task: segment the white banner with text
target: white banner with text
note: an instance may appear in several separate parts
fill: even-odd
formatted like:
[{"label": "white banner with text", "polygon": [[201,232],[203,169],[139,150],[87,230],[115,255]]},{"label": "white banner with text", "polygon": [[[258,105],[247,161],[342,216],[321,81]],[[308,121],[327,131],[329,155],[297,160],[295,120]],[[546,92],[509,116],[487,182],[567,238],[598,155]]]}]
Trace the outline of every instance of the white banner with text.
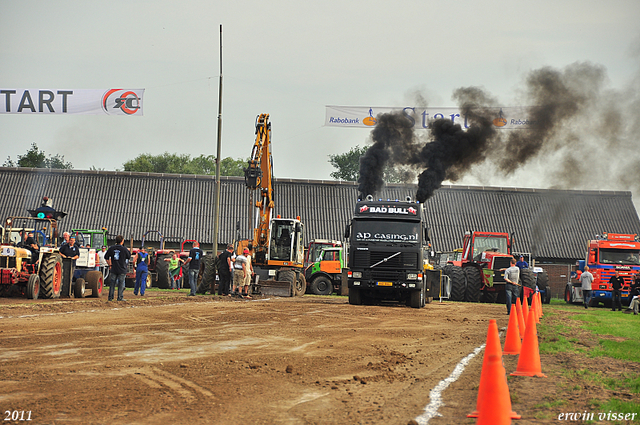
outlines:
[{"label": "white banner with text", "polygon": [[116,115],[143,116],[143,101],[144,89],[14,89],[0,88],[0,114],[57,114]]},{"label": "white banner with text", "polygon": [[[468,120],[457,107],[430,107],[426,108],[408,107],[363,107],[341,106],[326,106],[325,126],[337,127],[370,128],[375,126],[377,122],[376,117],[380,114],[394,112],[400,112],[408,118],[414,125],[414,129],[428,129],[430,122],[436,119],[449,119],[463,128],[469,128]],[[492,122],[497,128],[508,129],[524,128],[534,123],[527,118],[527,108],[509,107],[495,108],[495,117]]]}]

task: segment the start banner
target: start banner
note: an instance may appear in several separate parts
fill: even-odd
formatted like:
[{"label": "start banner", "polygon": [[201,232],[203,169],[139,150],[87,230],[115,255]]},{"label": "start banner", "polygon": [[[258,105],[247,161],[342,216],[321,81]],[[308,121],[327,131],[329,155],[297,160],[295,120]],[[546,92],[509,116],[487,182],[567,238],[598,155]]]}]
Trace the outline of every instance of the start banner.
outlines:
[{"label": "start banner", "polygon": [[116,115],[143,116],[143,101],[144,89],[10,89],[0,88],[0,114],[55,114]]},{"label": "start banner", "polygon": [[[460,109],[455,107],[430,107],[426,108],[408,107],[363,107],[341,106],[326,106],[325,126],[340,127],[369,128],[374,127],[377,122],[376,117],[380,114],[394,112],[400,112],[408,118],[414,125],[414,129],[428,129],[430,122],[436,119],[449,119],[463,128],[469,128],[470,124],[465,115],[461,113]],[[527,109],[519,107],[506,107],[502,108],[495,108],[495,116],[492,121],[495,127],[505,129],[514,129],[528,127],[534,123],[528,119]]]}]

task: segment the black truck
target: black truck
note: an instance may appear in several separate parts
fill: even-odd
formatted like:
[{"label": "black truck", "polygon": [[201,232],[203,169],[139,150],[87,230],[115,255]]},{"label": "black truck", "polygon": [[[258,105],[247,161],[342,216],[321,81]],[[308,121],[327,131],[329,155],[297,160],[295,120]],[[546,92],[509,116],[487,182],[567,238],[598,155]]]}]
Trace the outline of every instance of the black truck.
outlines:
[{"label": "black truck", "polygon": [[347,278],[350,304],[356,305],[375,300],[389,300],[403,302],[414,308],[423,308],[430,298],[425,267],[429,246],[429,239],[427,229],[423,219],[422,204],[408,201],[374,201],[370,196],[365,200],[357,202],[352,220],[345,229],[345,239],[349,241],[348,250]]}]

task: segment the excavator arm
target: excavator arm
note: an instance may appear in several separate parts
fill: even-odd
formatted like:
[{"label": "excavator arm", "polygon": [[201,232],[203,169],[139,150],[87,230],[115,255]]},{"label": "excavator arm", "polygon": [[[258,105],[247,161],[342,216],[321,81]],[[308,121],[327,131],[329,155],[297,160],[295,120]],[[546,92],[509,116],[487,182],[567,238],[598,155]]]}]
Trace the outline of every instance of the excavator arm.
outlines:
[{"label": "excavator arm", "polygon": [[254,229],[253,247],[254,246],[256,260],[265,260],[269,243],[270,223],[274,206],[273,195],[273,171],[271,149],[271,125],[269,122],[269,114],[261,114],[257,117],[255,128],[256,138],[248,164],[248,168],[245,169],[245,180],[247,187],[251,190],[260,189],[259,199],[256,201],[255,206],[258,211],[257,224]]}]

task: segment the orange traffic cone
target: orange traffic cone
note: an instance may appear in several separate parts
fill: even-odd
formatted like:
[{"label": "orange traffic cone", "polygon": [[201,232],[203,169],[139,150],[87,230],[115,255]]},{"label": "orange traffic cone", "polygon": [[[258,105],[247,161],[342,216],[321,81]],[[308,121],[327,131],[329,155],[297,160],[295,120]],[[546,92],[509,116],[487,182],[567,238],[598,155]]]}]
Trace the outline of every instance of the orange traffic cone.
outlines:
[{"label": "orange traffic cone", "polygon": [[538,301],[539,317],[541,317],[545,314],[543,314],[542,306],[542,302],[540,293],[538,293]]},{"label": "orange traffic cone", "polygon": [[541,365],[539,353],[538,339],[536,325],[535,315],[530,315],[526,330],[524,341],[523,341],[516,371],[510,375],[515,376],[530,376],[547,377],[541,371]]},{"label": "orange traffic cone", "polygon": [[529,312],[528,300],[526,296],[523,297],[522,307],[523,313],[523,317],[525,324],[526,324],[528,320]]},{"label": "orange traffic cone", "polygon": [[523,340],[525,335],[526,327],[524,320],[521,303],[519,298],[517,298],[516,301],[516,311],[518,319],[519,331],[520,336],[521,340]]},{"label": "orange traffic cone", "polygon": [[[472,418],[474,417],[479,418],[484,416],[483,423],[496,424],[510,424],[512,419],[520,419],[521,416],[511,410],[511,401],[506,378],[506,372],[502,363],[502,355],[497,325],[496,320],[490,320],[479,386],[476,411],[466,416]],[[504,416],[505,418],[498,421],[494,418],[500,418]]]},{"label": "orange traffic cone", "polygon": [[536,311],[534,315],[536,319],[536,323],[538,324],[540,323],[539,319],[541,310],[540,303],[539,293],[536,293],[533,298],[532,303],[532,311]]},{"label": "orange traffic cone", "polygon": [[521,341],[519,331],[518,320],[517,316],[516,309],[512,309],[510,314],[503,353],[504,354],[516,355],[520,354],[521,350]]}]

